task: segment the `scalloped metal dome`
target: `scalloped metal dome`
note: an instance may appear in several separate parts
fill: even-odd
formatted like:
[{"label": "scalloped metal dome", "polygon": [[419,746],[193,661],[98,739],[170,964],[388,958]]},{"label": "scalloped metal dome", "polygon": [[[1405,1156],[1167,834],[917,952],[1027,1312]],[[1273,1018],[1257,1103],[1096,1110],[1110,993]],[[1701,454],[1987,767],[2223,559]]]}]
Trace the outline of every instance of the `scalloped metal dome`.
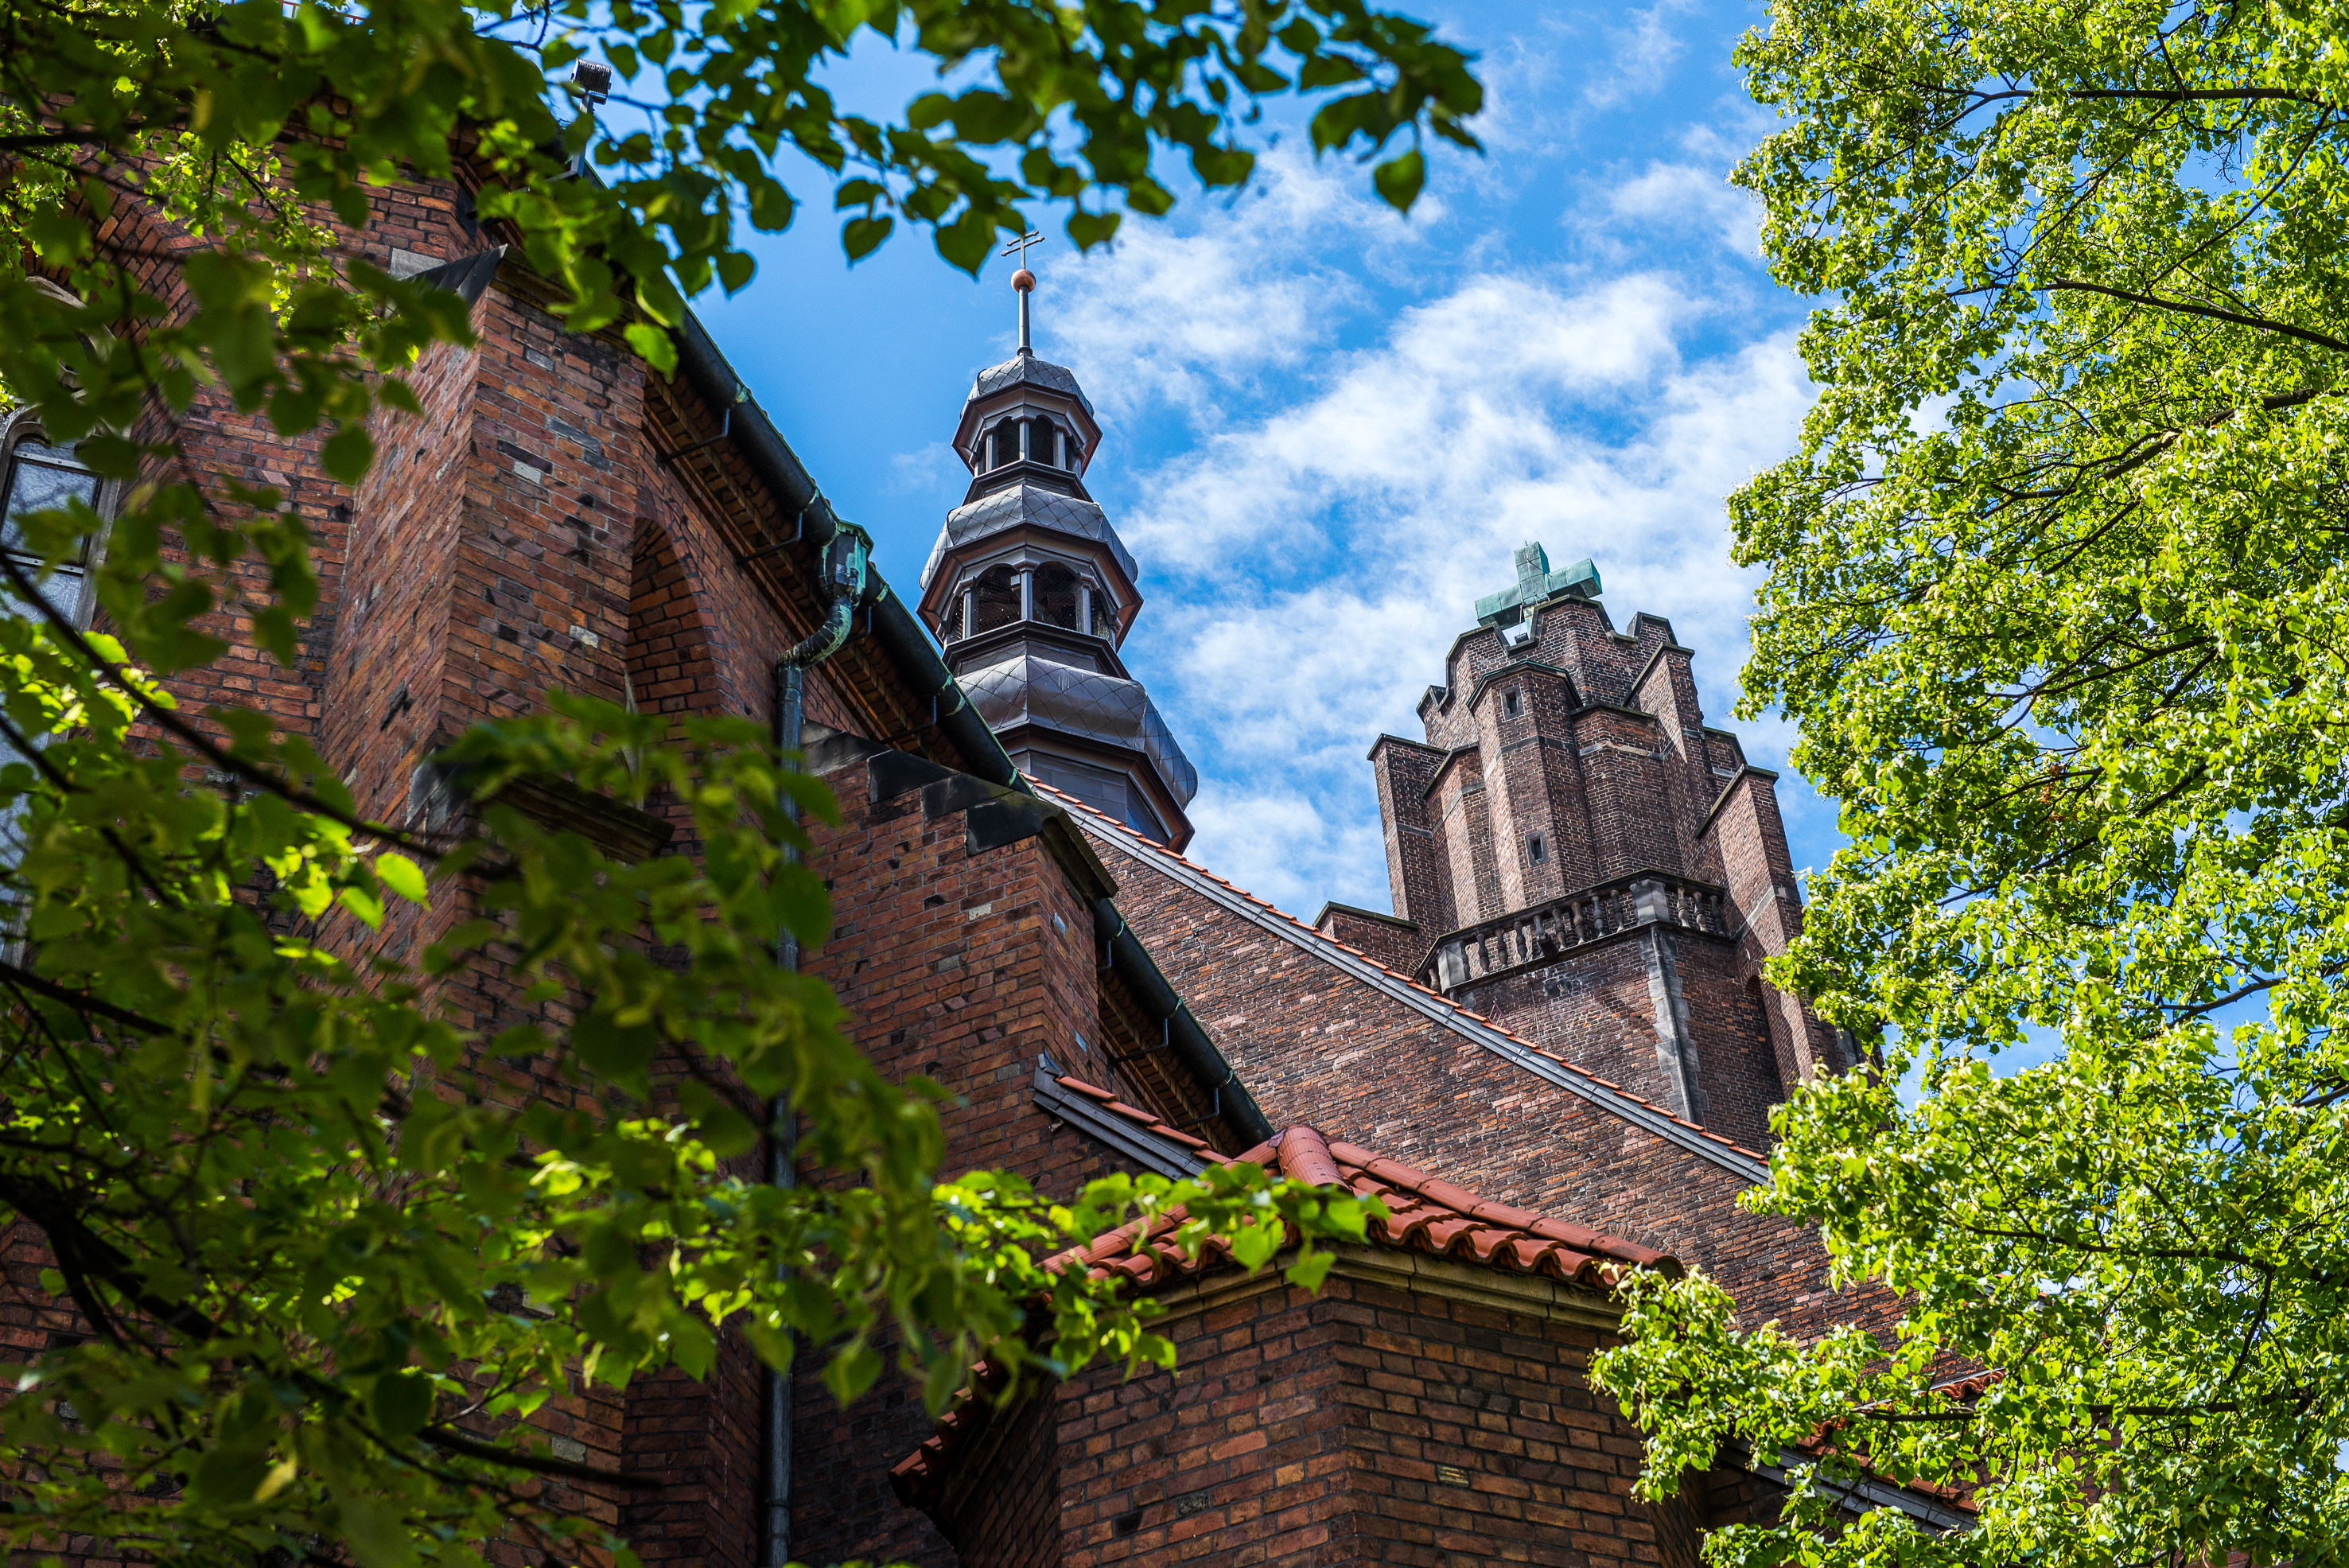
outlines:
[{"label": "scalloped metal dome", "polygon": [[918,579],[926,590],[947,551],[1029,523],[1074,537],[1105,543],[1130,582],[1139,579],[1138,566],[1096,504],[1023,482],[971,501],[949,514]]},{"label": "scalloped metal dome", "polygon": [[1030,385],[1073,398],[1090,417],[1098,418],[1071,369],[1040,358],[1025,349],[1008,361],[979,370],[966,404],[988,398],[1018,386]]}]

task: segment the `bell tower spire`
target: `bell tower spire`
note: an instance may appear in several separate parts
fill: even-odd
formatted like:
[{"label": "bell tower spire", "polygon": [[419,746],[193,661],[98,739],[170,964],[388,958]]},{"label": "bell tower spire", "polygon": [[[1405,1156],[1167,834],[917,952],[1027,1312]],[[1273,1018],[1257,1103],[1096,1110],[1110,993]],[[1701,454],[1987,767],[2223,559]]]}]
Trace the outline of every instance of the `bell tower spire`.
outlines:
[{"label": "bell tower spire", "polygon": [[[1021,770],[1179,851],[1194,834],[1184,810],[1197,792],[1198,775],[1141,683],[1131,678],[1118,651],[1141,609],[1137,564],[1084,485],[1102,435],[1092,407],[1070,369],[1038,358],[1031,346],[1030,300],[1038,280],[1024,265],[1010,279],[1019,301],[1020,347],[1013,358],[979,371],[961,413],[953,445],[972,475],[962,504],[949,513],[921,577],[920,616],[943,645],[946,663]],[[1030,233],[1004,250],[1021,254],[1043,236]]]},{"label": "bell tower spire", "polygon": [[1020,356],[1032,355],[1031,337],[1030,297],[1038,283],[1035,275],[1027,265],[1027,251],[1030,245],[1043,242],[1041,231],[1030,231],[1007,244],[999,254],[1007,256],[1018,254],[1020,264],[1009,281],[1018,296],[1019,335],[1018,351]]}]

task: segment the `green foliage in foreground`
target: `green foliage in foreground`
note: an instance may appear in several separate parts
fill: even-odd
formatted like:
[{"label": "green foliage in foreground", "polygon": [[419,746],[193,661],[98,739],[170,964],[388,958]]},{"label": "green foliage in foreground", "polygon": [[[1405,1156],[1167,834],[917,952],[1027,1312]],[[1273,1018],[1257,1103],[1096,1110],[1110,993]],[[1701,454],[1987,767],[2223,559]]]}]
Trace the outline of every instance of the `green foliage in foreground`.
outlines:
[{"label": "green foliage in foreground", "polygon": [[[835,1030],[840,1010],[823,983],[776,966],[777,939],[819,940],[831,922],[823,886],[785,855],[808,841],[782,801],[829,815],[823,787],[786,769],[747,720],[652,720],[590,701],[468,736],[450,754],[481,793],[519,774],[563,776],[633,801],[657,788],[689,802],[707,857],[620,864],[492,800],[481,835],[434,846],[362,822],[309,751],[247,715],[216,712],[231,739],[207,742],[113,641],[20,616],[0,618],[0,722],[20,754],[0,775],[23,853],[4,877],[25,929],[25,952],[0,967],[0,1220],[37,1224],[56,1254],[42,1283],[79,1308],[89,1336],[26,1365],[0,1419],[9,1465],[0,1542],[36,1551],[86,1532],[171,1563],[248,1564],[272,1552],[363,1565],[473,1564],[499,1539],[557,1563],[618,1542],[549,1499],[544,1479],[585,1474],[524,1423],[565,1395],[669,1365],[705,1374],[721,1329],[739,1329],[770,1366],[789,1366],[796,1333],[843,1401],[874,1382],[890,1343],[935,1409],[965,1385],[979,1355],[1058,1376],[1102,1356],[1169,1366],[1173,1347],[1147,1327],[1153,1309],[1072,1270],[1048,1278],[1034,1260],[1128,1218],[1187,1202],[1194,1238],[1213,1228],[1253,1267],[1302,1234],[1290,1278],[1315,1285],[1329,1264],[1312,1237],[1361,1237],[1365,1208],[1355,1199],[1221,1167],[1195,1182],[1101,1180],[1068,1208],[1042,1203],[1014,1176],[982,1173],[942,1184],[936,1085],[891,1085]],[[546,1022],[469,1040],[444,1017],[434,987],[471,971],[512,980]],[[740,1174],[778,1096],[797,1108],[825,1182],[783,1189]],[[367,941],[369,929],[414,929],[427,898],[452,906],[418,951]],[[153,750],[125,742],[140,718],[177,732]],[[688,1063],[662,1095],[649,1071],[657,1055]],[[531,1087],[506,1086],[500,1064],[527,1068]]]},{"label": "green foliage in foreground", "polygon": [[[42,614],[20,575],[0,618],[0,804],[13,844],[0,878],[24,937],[0,969],[0,1222],[39,1226],[90,1337],[42,1354],[0,1411],[0,1545],[37,1553],[87,1532],[160,1561],[476,1564],[493,1541],[555,1563],[620,1546],[543,1483],[578,1473],[526,1423],[585,1381],[710,1365],[715,1334],[737,1327],[771,1365],[802,1345],[844,1399],[901,1357],[939,1407],[980,1355],[1064,1372],[1101,1355],[1164,1364],[1172,1351],[1108,1285],[1041,1274],[1033,1260],[1129,1215],[1184,1203],[1254,1266],[1300,1234],[1292,1279],[1318,1282],[1314,1237],[1361,1235],[1362,1205],[1244,1171],[1097,1185],[1065,1210],[984,1173],[942,1186],[934,1086],[885,1084],[843,1038],[825,988],[775,967],[777,940],[820,940],[831,922],[785,798],[821,815],[829,804],[741,722],[658,723],[585,703],[466,737],[452,756],[479,792],[523,772],[636,800],[657,787],[690,803],[705,859],[622,866],[492,803],[478,837],[429,843],[365,820],[318,759],[252,712],[178,713],[161,683],[224,656],[207,616],[240,621],[282,662],[318,597],[306,524],[276,491],[206,483],[178,434],[199,398],[260,413],[281,437],[321,436],[326,472],[354,483],[374,461],[368,421],[417,407],[403,376],[429,344],[471,340],[462,302],[418,280],[392,280],[355,246],[384,184],[467,166],[483,176],[477,217],[558,288],[568,329],[613,329],[664,370],[688,296],[752,276],[740,226],[780,230],[797,210],[777,171],[800,153],[828,172],[852,258],[910,220],[969,270],[1034,202],[1064,206],[1080,245],[1109,239],[1123,212],[1164,213],[1169,158],[1213,189],[1248,178],[1247,126],[1266,97],[1309,95],[1316,148],[1373,160],[1376,189],[1406,210],[1424,181],[1423,135],[1467,145],[1481,91],[1464,57],[1417,25],[1355,0],[1141,5],[1123,0],[749,0],[562,5],[62,0],[0,8],[0,395],[112,482],[118,507],[25,519],[33,544],[60,562],[106,535],[94,587],[106,637]],[[891,119],[843,111],[819,79],[862,36],[916,48],[952,80]],[[435,1001],[445,977],[487,969],[515,976],[543,1021],[485,1041],[460,1036]],[[737,1175],[777,1096],[795,1107],[825,1181],[784,1191]],[[617,67],[600,122],[564,83],[583,49]],[[485,1059],[577,1091],[563,1100],[483,1091]],[[196,241],[181,249],[109,221],[143,213]],[[657,1058],[689,1068],[656,1094]]]},{"label": "green foliage in foreground", "polygon": [[[1766,202],[1765,246],[1781,280],[1826,299],[1802,340],[1820,396],[1797,452],[1732,501],[1742,558],[1768,566],[1746,709],[1782,705],[1801,727],[1795,763],[1840,802],[1850,845],[1818,880],[1805,938],[1773,977],[1885,1047],[1886,1077],[1821,1084],[1786,1107],[1764,1209],[1820,1219],[1840,1270],[1910,1293],[1914,1308],[1889,1355],[1847,1337],[1807,1348],[1731,1329],[1725,1305],[1700,1284],[1642,1287],[1635,1345],[1602,1366],[1661,1447],[1651,1486],[1732,1435],[1767,1454],[1820,1435],[1836,1449],[1779,1526],[1724,1532],[1716,1562],[1805,1564],[2339,1563],[2349,1553],[2349,17],[2337,5],[1779,0],[1741,56],[1756,96],[1788,117],[1738,175]],[[1968,1489],[1979,1528],[1940,1537],[1881,1514],[1838,1534],[1828,1504],[1853,1455],[1889,1475]],[[1931,1386],[1966,1362],[1996,1374],[1979,1398],[1952,1398]],[[2055,1061],[2017,1072],[1996,1058],[2029,1042],[2060,1043]]]}]

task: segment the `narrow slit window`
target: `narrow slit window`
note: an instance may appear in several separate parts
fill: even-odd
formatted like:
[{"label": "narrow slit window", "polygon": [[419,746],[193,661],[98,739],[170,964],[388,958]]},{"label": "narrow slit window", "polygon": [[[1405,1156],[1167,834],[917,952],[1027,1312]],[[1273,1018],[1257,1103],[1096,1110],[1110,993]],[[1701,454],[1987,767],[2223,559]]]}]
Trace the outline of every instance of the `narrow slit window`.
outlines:
[{"label": "narrow slit window", "polygon": [[1530,862],[1538,866],[1546,861],[1546,846],[1544,836],[1540,834],[1534,834],[1528,837],[1528,852]]},{"label": "narrow slit window", "polygon": [[1504,698],[1504,713],[1506,717],[1514,718],[1519,716],[1522,711],[1522,696],[1520,691],[1512,690],[1506,692]]}]

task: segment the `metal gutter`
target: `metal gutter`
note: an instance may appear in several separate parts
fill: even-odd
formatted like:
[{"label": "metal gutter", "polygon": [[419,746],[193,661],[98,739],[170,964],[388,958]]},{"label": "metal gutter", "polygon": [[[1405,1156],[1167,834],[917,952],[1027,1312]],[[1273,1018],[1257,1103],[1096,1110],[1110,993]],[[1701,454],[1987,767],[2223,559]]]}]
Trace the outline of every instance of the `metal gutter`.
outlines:
[{"label": "metal gutter", "polygon": [[1151,1017],[1162,1023],[1166,1044],[1216,1096],[1216,1113],[1228,1121],[1250,1142],[1269,1141],[1275,1130],[1225,1057],[1178,996],[1110,898],[1102,898],[1094,905],[1095,932],[1109,954],[1109,966],[1123,981]]},{"label": "metal gutter", "polygon": [[[1934,1498],[1904,1489],[1880,1478],[1865,1474],[1849,1482],[1824,1483],[1844,1492],[1847,1500],[1857,1500],[1874,1507],[1893,1509],[1920,1523],[1946,1532],[1958,1533],[1971,1532],[1979,1522],[1973,1517]],[[1726,1456],[1758,1477],[1781,1486],[1792,1487],[1792,1471],[1816,1465],[1816,1459],[1791,1449],[1781,1449],[1777,1465],[1761,1462],[1742,1444],[1726,1445]],[[1854,1512],[1868,1511],[1847,1501]]]},{"label": "metal gutter", "polygon": [[[845,524],[696,317],[690,312],[672,335],[678,351],[679,371],[712,406],[731,410],[732,419],[721,440],[730,441],[785,510],[798,514],[806,542],[821,552]],[[909,606],[876,571],[870,571],[859,605],[868,610],[867,628],[916,691],[931,695],[936,710],[936,722],[975,775],[1022,793],[1034,794],[985,721],[974,711]]]},{"label": "metal gutter", "polygon": [[1062,1085],[1048,1059],[1040,1058],[1034,1085],[1034,1101],[1050,1114],[1075,1126],[1147,1168],[1176,1180],[1197,1176],[1207,1161],[1190,1149],[1159,1137]]}]

